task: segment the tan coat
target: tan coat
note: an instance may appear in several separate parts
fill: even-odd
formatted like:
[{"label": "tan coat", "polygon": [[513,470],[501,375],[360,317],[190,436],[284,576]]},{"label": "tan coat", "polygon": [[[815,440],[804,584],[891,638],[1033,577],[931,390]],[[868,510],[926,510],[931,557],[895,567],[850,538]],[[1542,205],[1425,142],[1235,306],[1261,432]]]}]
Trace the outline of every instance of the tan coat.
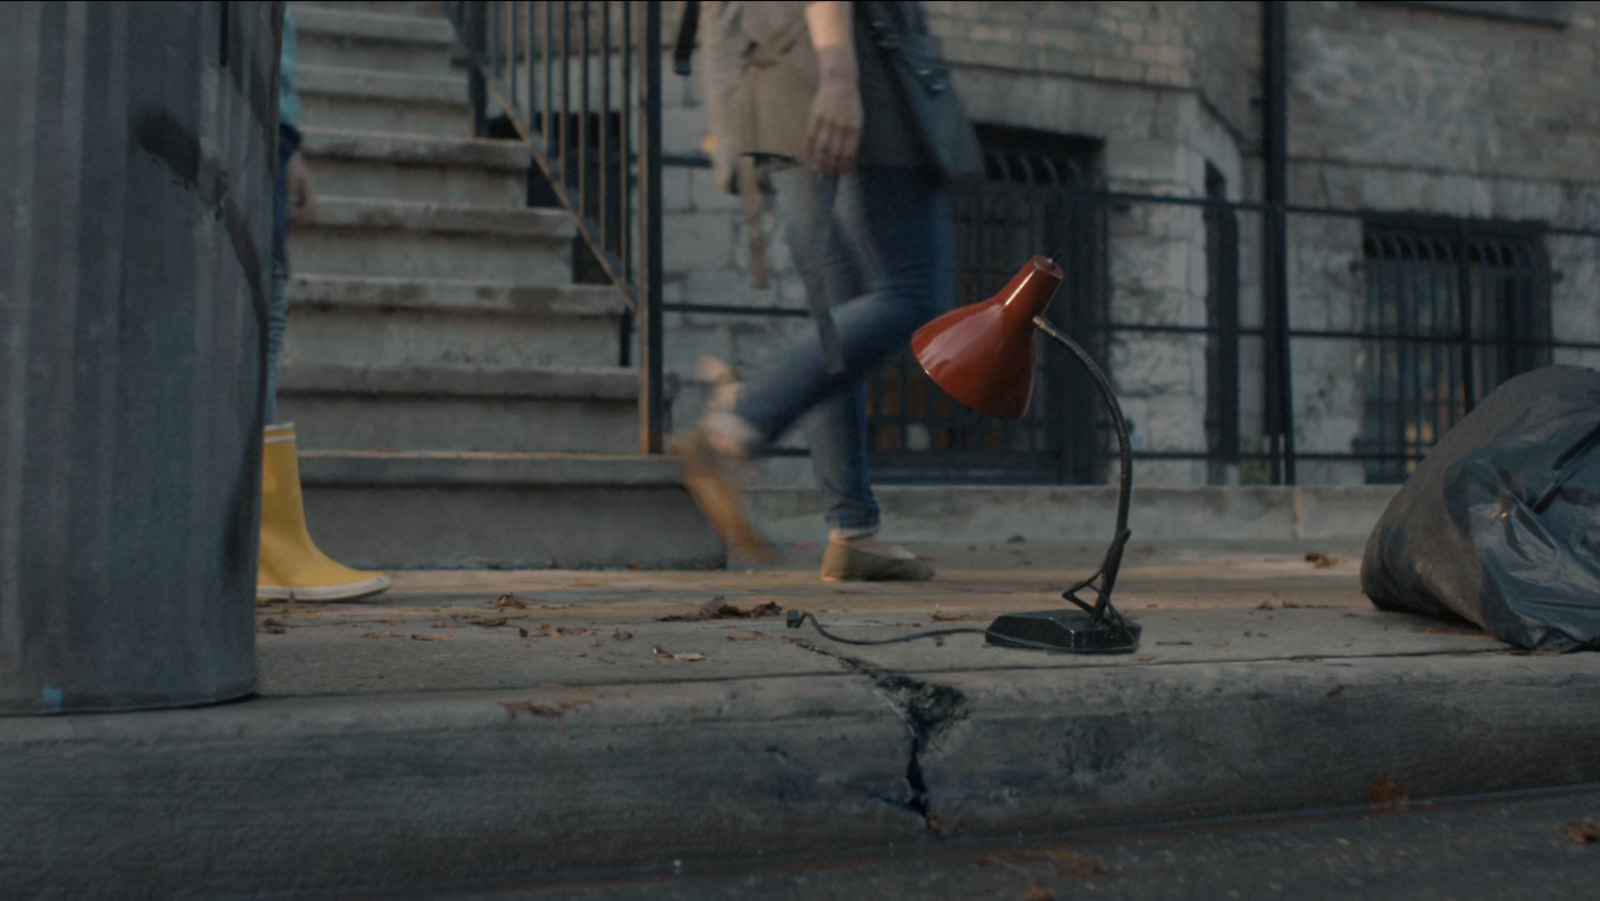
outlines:
[{"label": "tan coat", "polygon": [[702,6],[702,59],[714,171],[725,190],[736,191],[740,156],[754,154],[800,158],[811,105],[818,85],[817,63],[805,21],[803,0],[764,0],[757,2],[718,0]]}]

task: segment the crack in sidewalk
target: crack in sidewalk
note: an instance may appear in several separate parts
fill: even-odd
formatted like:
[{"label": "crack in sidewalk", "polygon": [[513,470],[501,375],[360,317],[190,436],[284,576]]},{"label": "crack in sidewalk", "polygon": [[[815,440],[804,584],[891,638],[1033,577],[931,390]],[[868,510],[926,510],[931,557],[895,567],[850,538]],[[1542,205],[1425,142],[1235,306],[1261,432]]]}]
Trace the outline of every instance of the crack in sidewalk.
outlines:
[{"label": "crack in sidewalk", "polygon": [[851,671],[871,679],[879,694],[888,701],[909,731],[911,740],[904,777],[909,793],[905,799],[888,798],[873,793],[872,797],[918,815],[930,831],[945,832],[945,827],[936,819],[933,803],[922,768],[922,757],[929,747],[935,747],[940,736],[953,725],[965,717],[965,695],[957,689],[924,681],[902,673],[893,672],[866,661],[823,648],[801,639],[791,639],[792,643],[804,649],[835,660]]}]

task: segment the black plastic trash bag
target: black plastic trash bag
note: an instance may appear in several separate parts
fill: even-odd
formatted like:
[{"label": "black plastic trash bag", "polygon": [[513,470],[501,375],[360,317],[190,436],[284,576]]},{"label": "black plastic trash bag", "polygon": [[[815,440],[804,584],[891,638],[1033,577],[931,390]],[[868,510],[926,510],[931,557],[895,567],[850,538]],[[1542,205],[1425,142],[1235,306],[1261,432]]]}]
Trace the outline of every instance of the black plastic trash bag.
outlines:
[{"label": "black plastic trash bag", "polygon": [[1380,609],[1471,620],[1501,640],[1529,649],[1571,650],[1600,649],[1600,371],[1557,365],[1520,376],[1498,387],[1438,442],[1394,498],[1367,541],[1362,566],[1362,589]]}]

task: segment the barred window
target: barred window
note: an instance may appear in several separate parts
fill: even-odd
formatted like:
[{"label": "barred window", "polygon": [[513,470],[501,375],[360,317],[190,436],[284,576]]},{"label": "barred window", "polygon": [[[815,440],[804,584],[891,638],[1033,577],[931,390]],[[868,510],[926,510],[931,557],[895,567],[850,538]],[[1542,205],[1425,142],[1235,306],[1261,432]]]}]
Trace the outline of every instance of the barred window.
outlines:
[{"label": "barred window", "polygon": [[1469,221],[1404,221],[1368,222],[1364,230],[1367,337],[1362,370],[1363,416],[1355,449],[1363,459],[1369,483],[1402,482],[1429,449],[1487,393],[1511,377],[1550,363],[1549,265],[1538,229]]},{"label": "barred window", "polygon": [[[1095,161],[1099,142],[1024,129],[978,126],[989,169],[987,182],[958,190],[954,198],[957,265],[954,305],[985,301],[1005,285],[1031,255],[1060,253],[1066,278],[1048,315],[1103,363],[1100,335],[1106,296],[1106,211]],[[967,409],[933,385],[908,351],[870,379],[867,392],[868,438],[875,478],[881,481],[952,481],[986,483],[1090,483],[1102,480],[1104,431],[1092,419],[1100,404],[1095,387],[1077,362],[1052,347],[1041,349],[1033,405],[1025,418],[1013,421],[996,420]]]}]

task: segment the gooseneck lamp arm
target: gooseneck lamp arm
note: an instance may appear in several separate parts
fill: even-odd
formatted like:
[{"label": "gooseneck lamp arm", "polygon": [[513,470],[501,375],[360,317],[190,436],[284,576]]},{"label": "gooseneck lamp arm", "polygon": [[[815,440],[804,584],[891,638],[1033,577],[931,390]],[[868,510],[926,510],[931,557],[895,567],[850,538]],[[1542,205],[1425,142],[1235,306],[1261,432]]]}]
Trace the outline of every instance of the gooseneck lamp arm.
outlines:
[{"label": "gooseneck lamp arm", "polygon": [[1056,260],[1036,255],[994,296],[983,302],[961,306],[925,325],[913,335],[912,349],[927,376],[947,394],[971,409],[998,419],[1017,419],[1027,414],[1037,376],[1035,336],[1040,331],[1076,357],[1093,379],[1111,415],[1120,446],[1120,487],[1114,535],[1100,568],[1088,578],[1068,588],[1062,596],[1076,608],[1001,615],[986,629],[987,642],[1001,646],[1097,654],[1128,653],[1137,647],[1141,628],[1118,613],[1111,600],[1129,534],[1128,520],[1131,502],[1132,456],[1127,424],[1109,381],[1091,355],[1043,317],[1066,275]]},{"label": "gooseneck lamp arm", "polygon": [[[1093,378],[1110,413],[1119,444],[1120,473],[1117,511],[1113,538],[1099,571],[1064,591],[1062,597],[1083,609],[1096,619],[1115,629],[1126,630],[1129,625],[1110,602],[1126,544],[1131,535],[1128,523],[1131,504],[1132,472],[1131,442],[1125,418],[1109,381],[1101,369],[1084,349],[1040,315],[1033,319],[1034,326],[1074,355]],[[1077,592],[1092,588],[1097,598],[1092,606],[1077,596]]]}]

